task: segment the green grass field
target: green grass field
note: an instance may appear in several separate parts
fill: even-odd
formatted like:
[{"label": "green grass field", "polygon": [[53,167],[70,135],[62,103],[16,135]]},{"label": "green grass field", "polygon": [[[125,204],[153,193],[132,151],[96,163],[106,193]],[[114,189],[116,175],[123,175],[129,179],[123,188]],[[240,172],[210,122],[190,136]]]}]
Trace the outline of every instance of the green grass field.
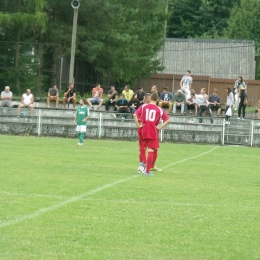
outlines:
[{"label": "green grass field", "polygon": [[84,147],[78,147],[76,139],[0,136],[0,259],[10,260],[37,259],[182,259],[260,259],[260,188],[259,149],[230,146],[221,147],[215,146],[162,143],[157,164],[164,171],[149,177],[137,174],[138,159],[137,142],[130,142],[99,140],[85,140]]}]

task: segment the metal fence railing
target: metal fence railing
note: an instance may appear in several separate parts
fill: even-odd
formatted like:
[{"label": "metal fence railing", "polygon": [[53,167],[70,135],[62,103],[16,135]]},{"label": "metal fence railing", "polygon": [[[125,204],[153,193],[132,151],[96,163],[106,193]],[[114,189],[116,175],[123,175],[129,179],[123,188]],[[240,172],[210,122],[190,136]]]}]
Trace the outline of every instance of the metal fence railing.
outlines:
[{"label": "metal fence railing", "polygon": [[[200,118],[196,116],[171,116],[171,122],[167,127],[160,131],[159,136],[161,142],[165,141],[170,142],[203,143],[224,145],[228,144],[248,146],[255,146],[260,147],[260,120],[253,120],[245,119],[245,120],[230,118],[230,124],[225,125],[225,119],[220,117],[213,117],[214,121],[212,125],[209,117]],[[69,109],[59,110],[39,109],[35,109],[32,114],[28,108],[23,109],[19,114],[17,108],[0,107],[0,133],[4,134],[50,136],[76,137],[76,127],[74,122],[75,110]],[[125,114],[105,112],[101,112],[94,110],[90,112],[90,117],[87,128],[86,137],[91,138],[109,138],[127,140],[137,140],[137,133],[132,114]],[[203,119],[202,123],[200,119]]]}]

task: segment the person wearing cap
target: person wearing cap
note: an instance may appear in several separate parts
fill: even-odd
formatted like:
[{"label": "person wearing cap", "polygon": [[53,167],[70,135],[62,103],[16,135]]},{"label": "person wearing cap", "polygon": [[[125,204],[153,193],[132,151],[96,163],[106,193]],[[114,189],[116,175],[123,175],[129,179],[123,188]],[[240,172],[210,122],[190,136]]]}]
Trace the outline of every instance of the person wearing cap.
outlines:
[{"label": "person wearing cap", "polygon": [[163,90],[163,91],[160,96],[160,100],[159,105],[161,108],[166,107],[167,107],[170,114],[172,111],[172,105],[173,107],[172,100],[172,92],[171,94],[168,90],[168,87],[164,87]]},{"label": "person wearing cap", "polygon": [[11,106],[12,92],[10,91],[10,87],[8,86],[6,86],[4,91],[1,92],[1,106],[7,106],[7,107]]},{"label": "person wearing cap", "polygon": [[185,106],[186,98],[182,90],[180,88],[177,92],[177,93],[174,94],[173,99],[173,114],[176,114],[176,108],[181,108],[181,114],[183,115],[185,111]]},{"label": "person wearing cap", "polygon": [[140,102],[140,104],[144,104],[144,97],[146,93],[141,86],[140,86],[136,92],[135,94],[137,95],[137,98]]},{"label": "person wearing cap", "polygon": [[247,106],[248,98],[246,91],[246,89],[244,87],[240,86],[237,91],[239,95],[239,98],[240,102],[239,100],[238,115],[238,119],[240,119],[241,117],[241,111],[242,109],[242,119],[246,118],[245,117],[245,111]]}]

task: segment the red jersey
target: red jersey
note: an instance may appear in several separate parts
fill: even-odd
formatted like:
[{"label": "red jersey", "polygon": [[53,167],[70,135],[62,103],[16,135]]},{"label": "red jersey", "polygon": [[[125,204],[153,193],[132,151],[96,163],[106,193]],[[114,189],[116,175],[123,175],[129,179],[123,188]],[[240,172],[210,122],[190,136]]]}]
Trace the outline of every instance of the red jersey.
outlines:
[{"label": "red jersey", "polygon": [[145,104],[140,107],[139,107],[135,113],[137,115],[138,121],[141,121],[143,125],[143,138],[146,139],[157,139],[158,137],[158,131],[156,127],[157,127],[161,119],[164,123],[165,121],[169,120],[168,116],[164,110],[159,107],[155,104]]}]

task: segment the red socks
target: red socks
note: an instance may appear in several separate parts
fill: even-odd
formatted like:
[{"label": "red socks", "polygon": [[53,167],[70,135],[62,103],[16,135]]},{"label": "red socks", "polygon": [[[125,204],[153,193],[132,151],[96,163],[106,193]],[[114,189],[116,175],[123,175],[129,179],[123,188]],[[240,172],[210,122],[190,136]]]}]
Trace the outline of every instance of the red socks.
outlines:
[{"label": "red socks", "polygon": [[142,163],[146,164],[146,147],[145,147],[141,144],[139,144],[139,158],[140,162],[144,162]]},{"label": "red socks", "polygon": [[152,166],[154,158],[154,152],[148,152],[148,155],[146,169],[146,173],[149,173],[151,168],[152,168]]}]

